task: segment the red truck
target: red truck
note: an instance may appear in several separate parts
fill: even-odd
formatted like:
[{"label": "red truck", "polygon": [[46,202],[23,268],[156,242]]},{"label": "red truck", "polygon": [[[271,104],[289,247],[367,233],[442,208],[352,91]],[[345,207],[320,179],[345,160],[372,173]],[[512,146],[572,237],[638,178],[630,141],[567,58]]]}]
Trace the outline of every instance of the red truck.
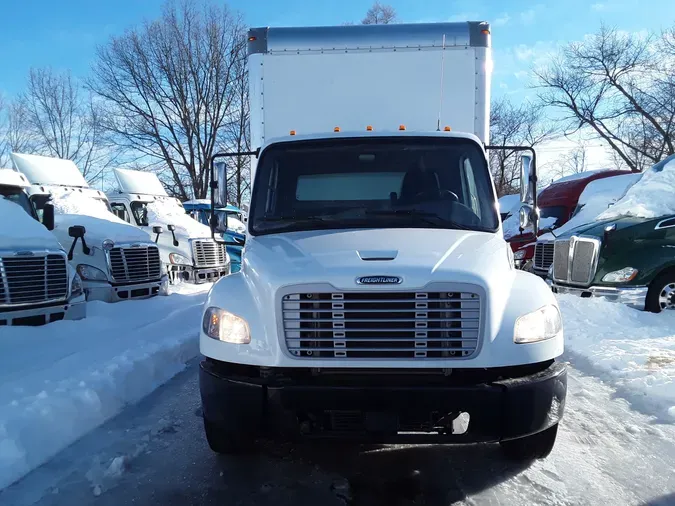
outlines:
[{"label": "red truck", "polygon": [[[554,182],[539,193],[538,204],[541,218],[538,236],[561,226],[569,220],[573,215],[578,203],[579,197],[589,183],[595,180],[625,174],[630,174],[630,171],[614,170],[595,170],[564,177]],[[536,239],[532,231],[521,233],[518,228],[518,214],[514,213],[504,224],[505,239],[509,242],[514,253],[515,265],[518,269],[530,270],[535,248]]]}]

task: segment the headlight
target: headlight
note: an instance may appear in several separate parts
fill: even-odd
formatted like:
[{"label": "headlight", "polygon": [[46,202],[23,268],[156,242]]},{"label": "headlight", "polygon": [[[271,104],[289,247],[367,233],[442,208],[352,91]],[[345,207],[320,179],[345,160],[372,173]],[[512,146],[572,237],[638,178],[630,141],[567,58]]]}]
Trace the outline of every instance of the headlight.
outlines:
[{"label": "headlight", "polygon": [[79,264],[77,267],[77,273],[82,279],[89,280],[104,281],[108,281],[107,275],[101,270],[97,268],[90,265],[84,264]]},{"label": "headlight", "polygon": [[514,329],[514,342],[519,344],[532,343],[552,338],[559,334],[562,329],[562,322],[559,310],[555,305],[547,305],[535,311],[519,317],[516,321]]},{"label": "headlight", "polygon": [[192,261],[186,257],[180,254],[176,253],[170,253],[169,255],[169,259],[172,264],[185,265],[192,265]]},{"label": "headlight", "polygon": [[80,296],[83,292],[83,288],[82,281],[79,275],[76,273],[73,278],[71,282],[71,297],[76,297]]},{"label": "headlight", "polygon": [[605,275],[602,279],[603,282],[614,283],[622,283],[630,281],[634,279],[638,275],[638,270],[631,267],[626,267],[619,270],[611,272]]},{"label": "headlight", "polygon": [[224,310],[214,307],[210,307],[204,312],[203,323],[203,330],[206,335],[214,339],[233,344],[250,344],[250,334],[247,322],[243,319]]},{"label": "headlight", "polygon": [[523,249],[516,251],[514,254],[514,259],[517,260],[521,260],[524,258],[526,254],[526,250],[524,249]]}]

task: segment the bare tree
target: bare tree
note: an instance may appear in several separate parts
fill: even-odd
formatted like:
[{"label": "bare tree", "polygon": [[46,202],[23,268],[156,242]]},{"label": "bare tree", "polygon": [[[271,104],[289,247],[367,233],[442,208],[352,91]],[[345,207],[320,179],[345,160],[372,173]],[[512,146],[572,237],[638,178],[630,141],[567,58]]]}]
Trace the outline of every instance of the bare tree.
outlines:
[{"label": "bare tree", "polygon": [[581,139],[574,148],[560,156],[554,164],[555,165],[554,170],[558,177],[563,177],[584,172],[588,169],[588,149],[587,142]]},{"label": "bare tree", "polygon": [[197,7],[195,3],[185,0],[178,7],[167,3],[160,18],[112,39],[107,45],[99,48],[89,87],[107,104],[103,123],[118,145],[145,158],[148,164],[159,162],[168,169],[175,195],[181,198],[203,198],[208,194],[209,160],[219,146],[225,143],[226,127],[232,120],[233,108],[237,98],[237,65],[245,55],[246,39],[241,20],[230,13],[226,7],[204,5]]},{"label": "bare tree", "polygon": [[675,98],[672,73],[672,59],[668,69],[653,51],[654,47],[667,48],[670,41],[666,32],[657,45],[654,35],[643,37],[603,27],[598,33],[581,42],[570,43],[546,68],[536,70],[537,85],[541,91],[539,96],[543,105],[555,108],[563,112],[562,122],[566,135],[588,129],[605,142],[616,154],[622,165],[636,171],[675,152]]},{"label": "bare tree", "polygon": [[[44,155],[73,160],[86,178],[91,181],[100,177],[103,170],[113,157],[105,145],[103,131],[100,124],[100,111],[92,96],[76,84],[69,72],[57,73],[50,68],[30,69],[27,90],[21,95],[20,103],[15,104],[12,114],[14,136],[13,149],[17,150],[22,145],[31,145],[31,151]],[[21,141],[19,123],[26,127],[28,137]]]},{"label": "bare tree", "polygon": [[361,23],[366,25],[373,24],[389,24],[395,22],[397,17],[395,9],[389,5],[382,4],[377,0],[367,12]]},{"label": "bare tree", "polygon": [[0,167],[7,167],[11,166],[10,152],[35,152],[35,137],[31,131],[28,118],[28,114],[24,105],[21,100],[16,99],[11,101],[5,102],[0,101]]},{"label": "bare tree", "polygon": [[[506,97],[495,101],[491,104],[490,127],[490,144],[501,146],[509,145],[528,146],[533,147],[554,136],[556,130],[545,119],[541,109],[534,104],[527,102],[519,106],[514,106]],[[489,155],[490,167],[497,191],[499,196],[516,193],[519,187],[519,153],[511,150],[490,150]]]}]

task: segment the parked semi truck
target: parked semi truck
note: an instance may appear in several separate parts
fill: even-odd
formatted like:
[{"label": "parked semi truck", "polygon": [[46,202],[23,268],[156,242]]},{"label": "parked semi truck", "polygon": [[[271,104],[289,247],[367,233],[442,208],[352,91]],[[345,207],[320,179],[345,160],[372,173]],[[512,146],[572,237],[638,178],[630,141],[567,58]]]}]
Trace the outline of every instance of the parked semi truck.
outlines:
[{"label": "parked semi truck", "polygon": [[[508,456],[519,459],[547,456],[553,447],[566,398],[566,366],[558,359],[563,351],[563,327],[556,299],[542,278],[514,269],[512,251],[503,237],[495,190],[487,164],[491,70],[490,27],[486,22],[252,29],[248,34],[252,159],[252,190],[241,270],[215,283],[205,302],[200,337],[200,387],[206,438],[215,452],[239,451],[259,435],[270,434],[280,438],[327,437],[374,442],[499,442]],[[520,215],[524,226],[536,219],[536,165],[528,147],[522,156]],[[214,200],[218,206],[227,201],[223,158],[244,153],[224,153],[214,156]]]},{"label": "parked semi truck", "polygon": [[[54,233],[60,244],[68,253],[68,258],[82,279],[87,300],[99,300],[110,302],[151,297],[160,294],[166,294],[168,289],[168,278],[162,267],[158,248],[147,233],[117,218],[112,212],[108,201],[104,193],[89,186],[73,161],[27,154],[11,153],[15,168],[24,175],[31,184],[27,191],[31,201],[44,225]],[[54,220],[44,219],[53,213]]]},{"label": "parked semi truck", "polygon": [[86,304],[81,280],[69,263],[65,252],[54,235],[41,224],[26,192],[29,184],[25,176],[11,169],[0,169],[0,326],[40,325],[56,321],[81,319],[86,316]]},{"label": "parked semi truck", "polygon": [[172,282],[186,281],[198,284],[214,281],[230,273],[230,260],[225,244],[212,238],[210,229],[187,216],[183,207],[179,200],[168,195],[157,175],[153,173],[124,169],[114,169],[119,189],[107,194],[112,210],[118,217],[150,234],[160,226],[162,232],[153,234],[160,251],[161,260]]}]

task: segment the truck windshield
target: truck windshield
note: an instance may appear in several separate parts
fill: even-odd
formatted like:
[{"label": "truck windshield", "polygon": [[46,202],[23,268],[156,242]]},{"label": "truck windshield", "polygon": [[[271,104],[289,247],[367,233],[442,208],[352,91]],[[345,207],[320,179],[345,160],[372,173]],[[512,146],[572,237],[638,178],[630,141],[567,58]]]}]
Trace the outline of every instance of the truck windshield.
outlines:
[{"label": "truck windshield", "polygon": [[15,203],[19,205],[31,216],[35,218],[36,216],[34,210],[28,197],[22,189],[14,187],[8,186],[4,186],[0,185],[0,198],[4,198]]},{"label": "truck windshield", "polygon": [[470,140],[451,138],[407,138],[344,139],[285,143],[270,147],[263,154],[258,165],[250,214],[251,232],[255,235],[304,230],[363,228],[426,228],[459,229],[495,232],[499,226],[494,195],[484,156],[478,145]]},{"label": "truck windshield", "polygon": [[556,227],[563,223],[567,218],[567,211],[566,207],[562,206],[548,206],[540,208],[540,215],[541,219],[547,219],[548,227],[546,228],[551,228]]}]

